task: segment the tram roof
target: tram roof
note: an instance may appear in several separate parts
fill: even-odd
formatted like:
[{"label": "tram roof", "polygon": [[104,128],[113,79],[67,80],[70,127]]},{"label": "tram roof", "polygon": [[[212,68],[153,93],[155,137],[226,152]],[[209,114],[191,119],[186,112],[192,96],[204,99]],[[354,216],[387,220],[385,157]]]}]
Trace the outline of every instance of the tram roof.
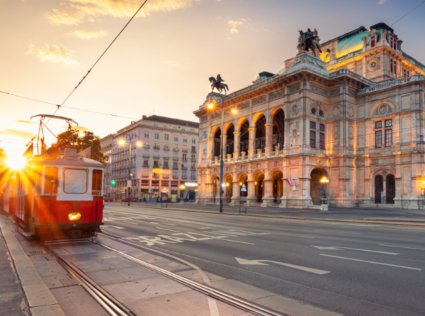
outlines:
[{"label": "tram roof", "polygon": [[52,166],[73,166],[86,167],[105,168],[105,165],[95,160],[87,158],[79,157],[74,158],[70,159],[63,156],[61,156],[55,159],[47,159],[43,157],[39,156],[35,156],[29,160],[29,163],[40,164]]}]

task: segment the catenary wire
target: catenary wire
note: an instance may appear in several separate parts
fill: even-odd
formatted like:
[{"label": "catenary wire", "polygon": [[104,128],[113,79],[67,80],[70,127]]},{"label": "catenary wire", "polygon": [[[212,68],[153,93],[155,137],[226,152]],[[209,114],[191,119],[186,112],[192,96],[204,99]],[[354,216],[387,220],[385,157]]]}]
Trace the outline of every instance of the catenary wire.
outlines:
[{"label": "catenary wire", "polygon": [[417,8],[424,3],[425,3],[425,0],[423,1],[419,4],[404,15],[400,18],[390,25],[390,27],[392,26],[402,19]]},{"label": "catenary wire", "polygon": [[[57,108],[53,114],[54,115],[56,114],[63,105],[87,77],[90,73],[91,71],[105,54],[129,24],[143,7],[146,3],[149,0],[145,0],[139,8],[125,25],[118,34],[100,56],[82,79],[77,85],[65,99]],[[45,123],[48,124],[50,120],[50,119]]]},{"label": "catenary wire", "polygon": [[96,111],[94,111],[78,108],[66,106],[60,106],[60,105],[49,102],[39,100],[22,96],[14,94],[8,92],[0,91],[0,93],[6,94],[12,96],[29,100],[33,101],[50,105],[54,105],[54,106],[66,108],[76,110],[88,112],[98,114],[111,116],[133,120],[139,120],[139,119],[123,116]]}]

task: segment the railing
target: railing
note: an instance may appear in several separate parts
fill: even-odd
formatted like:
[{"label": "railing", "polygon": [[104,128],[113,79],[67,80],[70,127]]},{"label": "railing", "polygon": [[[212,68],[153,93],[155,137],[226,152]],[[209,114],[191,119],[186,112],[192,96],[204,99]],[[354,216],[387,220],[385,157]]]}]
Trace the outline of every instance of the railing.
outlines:
[{"label": "railing", "polygon": [[173,157],[174,162],[175,161],[178,161],[180,159],[177,157]]},{"label": "railing", "polygon": [[188,150],[186,149],[182,149],[182,152],[186,152],[187,154]]},{"label": "railing", "polygon": [[174,153],[175,152],[178,152],[179,150],[179,148],[173,148]]},{"label": "railing", "polygon": [[172,169],[174,170],[178,170],[178,166],[173,166]]},{"label": "railing", "polygon": [[187,170],[189,168],[185,167],[182,166],[181,169],[183,170]]},{"label": "railing", "polygon": [[142,175],[142,178],[149,178],[149,175]]},{"label": "railing", "polygon": [[156,149],[160,149],[160,147],[159,146],[155,146],[152,148]]},{"label": "railing", "polygon": [[196,153],[196,150],[193,150],[192,148],[191,153]]},{"label": "railing", "polygon": [[196,162],[196,158],[191,158],[191,162]]},{"label": "railing", "polygon": [[174,179],[178,179],[178,176],[174,175],[173,176],[172,178]]},{"label": "railing", "polygon": [[187,161],[189,159],[185,158],[182,158],[182,161]]},{"label": "railing", "polygon": [[374,86],[366,88],[359,90],[356,94],[357,96],[376,91],[385,89],[390,88],[396,85],[406,84],[406,83],[414,81],[425,81],[425,76],[418,74],[420,75],[411,75],[413,76],[398,79],[388,80],[382,83],[374,85]]},{"label": "railing", "polygon": [[187,175],[182,175],[181,178],[183,179],[187,179]]},{"label": "railing", "polygon": [[196,176],[191,177],[193,176],[191,176],[190,179],[196,179]]},{"label": "railing", "polygon": [[143,157],[149,158],[147,157],[151,157],[150,156],[149,154],[145,154],[144,152]]},{"label": "railing", "polygon": [[169,151],[169,147],[164,147],[163,150]]}]

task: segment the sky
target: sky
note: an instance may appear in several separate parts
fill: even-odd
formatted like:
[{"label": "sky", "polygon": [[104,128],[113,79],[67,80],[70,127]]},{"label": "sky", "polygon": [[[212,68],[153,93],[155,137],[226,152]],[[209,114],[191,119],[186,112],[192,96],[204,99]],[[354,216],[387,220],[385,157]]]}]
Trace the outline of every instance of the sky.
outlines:
[{"label": "sky", "polygon": [[[232,92],[250,85],[261,71],[277,72],[283,68],[283,61],[295,55],[299,29],[317,28],[322,43],[361,26],[368,28],[379,21],[390,25],[421,2],[421,0],[296,0],[148,0],[143,8],[64,105],[76,108],[128,117],[130,119],[91,113],[62,107],[56,115],[73,118],[82,127],[102,137],[112,133],[145,115],[153,114],[188,120],[198,121],[192,112],[202,104],[210,90],[209,77],[221,74]],[[0,0],[0,91],[57,104],[62,103],[142,3],[142,0]],[[57,106],[34,102],[0,93],[0,146],[9,156],[23,153],[25,144],[38,132],[38,119],[29,120],[32,115],[53,114]],[[403,51],[425,64],[425,3],[392,26],[403,43]],[[55,135],[67,129],[64,121],[51,120],[47,125]],[[45,129],[47,145],[56,139]]]}]

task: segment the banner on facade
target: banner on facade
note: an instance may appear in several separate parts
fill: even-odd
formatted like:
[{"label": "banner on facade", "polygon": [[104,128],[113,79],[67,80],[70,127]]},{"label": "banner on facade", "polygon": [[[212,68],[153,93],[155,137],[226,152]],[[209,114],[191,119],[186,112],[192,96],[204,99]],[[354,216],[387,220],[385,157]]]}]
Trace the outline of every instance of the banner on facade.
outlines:
[{"label": "banner on facade", "polygon": [[298,183],[296,179],[290,178],[286,178],[287,181],[289,185],[293,187],[293,190],[296,190],[296,188],[298,185]]}]

